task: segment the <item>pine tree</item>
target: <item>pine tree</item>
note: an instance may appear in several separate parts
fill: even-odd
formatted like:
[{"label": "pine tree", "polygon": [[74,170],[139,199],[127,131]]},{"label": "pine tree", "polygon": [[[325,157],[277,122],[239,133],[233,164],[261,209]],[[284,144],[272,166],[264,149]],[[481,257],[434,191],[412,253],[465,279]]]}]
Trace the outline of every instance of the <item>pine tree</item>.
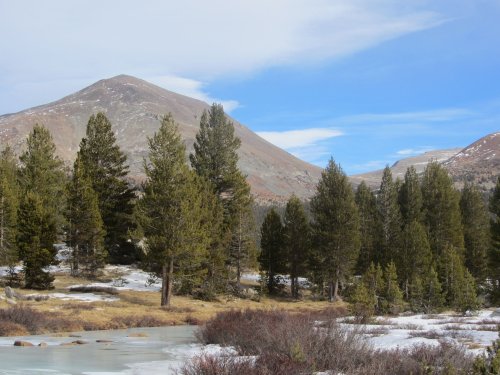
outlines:
[{"label": "pine tree", "polygon": [[489,277],[491,278],[493,286],[492,297],[493,302],[497,303],[500,299],[500,177],[498,177],[496,185],[490,198],[489,209],[491,216],[490,222],[491,246],[489,256]]},{"label": "pine tree", "polygon": [[401,227],[402,221],[398,203],[398,191],[396,185],[393,180],[390,168],[387,166],[384,170],[379,192],[377,198],[377,203],[381,219],[382,231],[380,251],[376,258],[379,263],[383,265],[395,260],[400,249],[401,245]]},{"label": "pine tree", "polygon": [[10,147],[6,147],[2,152],[0,156],[0,265],[13,265],[17,259],[17,249],[16,245],[17,227],[18,194],[17,173],[17,168],[14,155]]},{"label": "pine tree", "polygon": [[421,278],[419,274],[414,273],[410,281],[408,289],[408,294],[407,298],[410,304],[411,311],[418,313],[425,312],[424,301],[424,286]]},{"label": "pine tree", "polygon": [[209,111],[204,111],[200,121],[200,128],[193,146],[195,151],[189,157],[194,171],[203,178],[209,181],[223,208],[223,230],[221,236],[227,243],[220,245],[227,248],[227,263],[236,270],[236,277],[238,284],[242,268],[246,264],[251,264],[255,262],[256,247],[255,242],[255,228],[252,210],[252,199],[249,186],[237,165],[238,159],[237,151],[241,144],[240,139],[235,136],[233,123],[228,120],[221,105],[213,104]]},{"label": "pine tree", "polygon": [[399,273],[399,277],[402,283],[404,293],[406,298],[409,298],[409,290],[411,279],[416,275],[420,275],[421,278],[430,268],[432,261],[432,255],[424,226],[417,221],[413,221],[405,226],[403,230],[401,251],[398,255],[397,260],[397,268]]},{"label": "pine tree", "polygon": [[477,186],[466,183],[463,188],[460,202],[460,206],[462,217],[462,223],[464,235],[465,253],[465,264],[473,276],[478,284],[483,284],[487,276],[488,266],[488,253],[490,246],[490,239],[489,214],[480,192],[477,188]]},{"label": "pine tree", "polygon": [[63,163],[56,155],[56,147],[49,131],[44,127],[36,124],[28,137],[26,150],[20,157],[21,164],[19,175],[21,193],[25,194],[30,191],[34,193],[40,198],[45,211],[55,223],[53,238],[56,238],[57,231],[61,230],[64,220],[65,198],[64,189],[66,177],[63,168]]},{"label": "pine tree", "polygon": [[375,195],[369,188],[363,180],[358,187],[356,192],[355,199],[358,209],[360,217],[360,235],[361,243],[359,255],[356,267],[356,272],[360,274],[364,273],[372,262],[376,261],[376,257],[377,249],[380,243],[381,224]]},{"label": "pine tree", "polygon": [[384,275],[385,289],[383,295],[383,311],[387,313],[397,314],[403,310],[403,295],[398,285],[397,270],[394,262],[390,262],[386,267],[384,271]]},{"label": "pine tree", "polygon": [[181,266],[187,264],[191,267],[200,266],[206,258],[211,241],[208,235],[209,231],[206,227],[207,223],[204,219],[208,216],[207,212],[199,212],[204,209],[202,188],[193,172],[189,170],[185,158],[185,147],[182,142],[171,114],[163,118],[159,131],[152,138],[148,139],[149,149],[149,159],[144,166],[147,179],[144,185],[144,196],[138,203],[138,220],[145,237],[149,269],[162,277],[162,291],[161,306],[170,305],[175,276],[183,273]]},{"label": "pine tree", "polygon": [[374,315],[375,311],[376,300],[373,295],[368,289],[363,281],[357,283],[352,294],[351,298],[351,302],[354,315],[359,318],[361,323],[367,323],[370,318]]},{"label": "pine tree", "polygon": [[67,230],[66,242],[72,249],[71,263],[73,275],[82,275],[86,277],[94,277],[99,268],[103,268],[107,254],[104,248],[104,234],[103,223],[99,212],[97,195],[93,189],[90,181],[83,170],[83,164],[78,156],[73,167],[73,176],[67,187],[67,193],[68,201],[66,214]]},{"label": "pine tree", "polygon": [[424,219],[424,223],[427,229],[429,242],[434,259],[438,259],[447,246],[453,246],[460,255],[463,255],[464,246],[459,202],[459,192],[454,189],[452,181],[445,169],[436,162],[431,162],[427,166],[424,172],[422,180],[422,188]]},{"label": "pine tree", "polygon": [[227,257],[227,250],[225,247],[228,241],[225,237],[229,234],[225,230],[224,225],[223,208],[218,198],[213,192],[211,184],[204,178],[196,175],[197,180],[200,188],[200,196],[203,203],[202,212],[207,214],[202,219],[208,235],[210,239],[210,244],[208,250],[208,254],[203,267],[206,271],[206,277],[200,291],[204,294],[203,298],[210,300],[215,299],[216,291],[227,290],[227,282],[228,278],[226,265]]},{"label": "pine tree", "polygon": [[474,279],[464,265],[461,256],[452,245],[448,245],[443,251],[441,256],[440,265],[443,291],[448,305],[460,311],[464,312],[467,310],[474,310],[479,306],[477,299]]},{"label": "pine tree", "polygon": [[20,259],[23,261],[25,277],[25,287],[33,289],[47,289],[51,288],[54,277],[44,270],[47,267],[57,263],[55,257],[56,251],[53,245],[56,239],[56,221],[52,213],[43,206],[43,201],[39,195],[31,191],[27,191],[19,207],[18,218],[18,226],[17,243],[19,250]]},{"label": "pine tree", "polygon": [[276,278],[277,274],[285,272],[284,235],[284,228],[280,216],[273,207],[268,212],[261,227],[261,252],[259,256],[260,269],[265,273],[266,284],[269,294],[274,294],[276,291],[277,282]]},{"label": "pine tree", "polygon": [[402,218],[405,225],[415,222],[421,223],[423,220],[422,206],[423,207],[422,193],[419,180],[418,175],[414,166],[410,166],[407,170],[404,177],[404,181],[399,192],[399,201]]},{"label": "pine tree", "polygon": [[200,129],[196,137],[194,145],[194,154],[190,154],[191,165],[198,175],[202,176],[211,182],[216,193],[225,203],[227,214],[231,211],[232,192],[238,182],[237,180],[240,173],[237,165],[238,159],[237,151],[241,144],[240,138],[235,137],[233,123],[226,118],[222,105],[218,104],[213,104],[208,112],[204,111],[201,117],[200,124]]},{"label": "pine tree", "polygon": [[427,313],[435,312],[441,308],[445,303],[445,297],[443,293],[441,284],[439,280],[438,274],[432,266],[427,275],[422,279],[423,289],[423,302],[424,312]]},{"label": "pine tree", "polygon": [[365,285],[371,297],[375,303],[375,310],[378,314],[382,312],[382,308],[381,299],[385,291],[385,282],[383,276],[383,271],[379,263],[376,267],[373,261],[363,275],[362,281]]},{"label": "pine tree", "polygon": [[91,182],[92,187],[97,194],[100,212],[106,234],[105,239],[105,245],[108,252],[110,263],[129,263],[137,260],[137,254],[133,244],[129,239],[129,232],[135,228],[133,217],[135,194],[134,190],[129,187],[125,179],[128,173],[128,167],[126,163],[126,157],[117,144],[111,123],[103,113],[100,112],[91,116],[88,122],[86,130],[86,137],[82,139],[78,155],[82,162],[84,171]]},{"label": "pine tree", "polygon": [[311,202],[311,209],[313,217],[314,232],[316,237],[315,241],[321,256],[320,260],[329,286],[329,301],[337,300],[339,282],[350,276],[357,260],[360,245],[359,232],[359,214],[354,199],[354,194],[347,177],[340,167],[331,159],[323,172],[317,187],[317,191]]},{"label": "pine tree", "polygon": [[252,209],[253,203],[253,199],[250,193],[250,187],[241,173],[237,173],[232,195],[232,201],[230,205],[231,211],[230,215],[231,221],[229,229],[231,238],[228,261],[229,265],[236,270],[236,282],[239,286],[242,272],[246,268],[252,268],[256,266],[257,260],[256,231],[255,222]]},{"label": "pine tree", "polygon": [[301,201],[293,194],[288,201],[286,206],[284,218],[284,229],[285,251],[287,262],[287,269],[290,276],[291,286],[291,293],[293,298],[299,298],[299,287],[298,278],[305,275],[307,262],[309,257],[310,239],[310,227]]}]

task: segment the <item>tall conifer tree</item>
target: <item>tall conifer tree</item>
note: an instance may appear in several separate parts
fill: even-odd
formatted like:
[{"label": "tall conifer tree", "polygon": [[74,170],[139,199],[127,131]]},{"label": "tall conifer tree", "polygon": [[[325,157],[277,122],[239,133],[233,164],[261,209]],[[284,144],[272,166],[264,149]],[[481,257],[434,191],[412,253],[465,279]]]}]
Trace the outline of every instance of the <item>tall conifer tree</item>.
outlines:
[{"label": "tall conifer tree", "polygon": [[380,243],[381,225],[380,216],[377,207],[377,203],[375,195],[363,181],[358,187],[356,191],[355,200],[358,207],[360,218],[360,235],[361,243],[358,261],[357,260],[356,272],[359,274],[363,274],[368,268],[371,263],[376,261],[377,250]]},{"label": "tall conifer tree", "polygon": [[56,155],[56,148],[49,130],[42,126],[36,124],[28,137],[26,150],[20,157],[21,164],[20,169],[20,183],[21,193],[25,194],[29,191],[36,193],[42,203],[44,209],[55,223],[55,231],[61,230],[64,221],[65,197],[64,190],[66,178],[63,168],[63,162]]},{"label": "tall conifer tree", "polygon": [[359,234],[359,214],[355,203],[353,190],[345,174],[339,166],[331,158],[328,165],[324,171],[318,184],[316,193],[311,201],[311,209],[313,217],[313,226],[315,237],[315,244],[318,248],[321,262],[329,288],[329,301],[338,299],[338,292],[339,282],[350,276],[357,259],[360,245]]},{"label": "tall conifer tree", "polygon": [[6,147],[2,152],[0,156],[0,265],[13,265],[17,258],[17,248],[16,244],[17,226],[18,193],[17,172],[15,157],[10,147]]},{"label": "tall conifer tree", "polygon": [[72,178],[67,187],[67,193],[68,201],[66,213],[67,228],[68,228],[66,239],[68,246],[72,248],[72,254],[71,258],[72,268],[73,275],[82,275],[88,277],[93,277],[99,269],[104,266],[107,254],[104,248],[104,232],[102,219],[99,211],[97,195],[93,189],[89,178],[85,175],[80,157],[77,157],[74,165]]},{"label": "tall conifer tree", "polygon": [[406,298],[409,298],[411,280],[417,277],[421,279],[426,278],[432,264],[432,256],[425,227],[416,220],[405,226],[403,231],[401,251],[396,259],[399,274],[399,278],[403,287],[403,291]]},{"label": "tall conifer tree", "polygon": [[446,247],[453,246],[459,255],[463,256],[464,243],[461,222],[460,207],[459,205],[460,195],[458,191],[454,189],[452,181],[445,169],[436,162],[431,162],[427,166],[424,172],[422,180],[422,193],[423,199],[424,221],[427,229],[430,246],[435,260],[437,260]]},{"label": "tall conifer tree", "polygon": [[20,190],[23,197],[18,210],[18,225],[17,242],[20,258],[24,261],[25,277],[25,285],[29,288],[43,289],[50,288],[53,278],[44,268],[52,264],[57,264],[56,251],[53,245],[57,240],[57,235],[62,229],[64,221],[65,197],[64,190],[65,178],[62,161],[55,154],[56,148],[49,131],[43,126],[35,125],[28,137],[26,150],[20,157],[21,165],[19,174],[20,178]]},{"label": "tall conifer tree", "polygon": [[249,186],[237,165],[238,159],[237,151],[241,144],[240,139],[235,136],[233,123],[228,120],[221,105],[213,104],[209,111],[204,111],[200,121],[200,128],[194,144],[194,153],[190,154],[191,165],[196,173],[210,183],[224,210],[224,223],[221,238],[226,239],[226,244],[221,244],[221,250],[227,254],[227,262],[236,269],[236,278],[238,283],[242,267],[246,263],[255,263],[255,228],[252,210],[252,200]]},{"label": "tall conifer tree", "polygon": [[195,262],[201,265],[206,256],[211,240],[207,234],[208,232],[206,217],[210,214],[202,211],[206,206],[203,201],[203,196],[200,181],[188,167],[185,158],[185,147],[182,142],[171,114],[163,118],[159,131],[149,141],[149,160],[145,162],[145,171],[147,179],[144,185],[144,196],[138,203],[138,220],[145,237],[147,256],[147,260],[151,270],[156,272],[162,279],[162,291],[161,306],[170,305],[175,276],[182,275],[183,271],[182,266],[188,264],[192,268]]},{"label": "tall conifer tree", "polygon": [[421,223],[423,219],[422,208],[423,203],[422,198],[422,193],[419,180],[418,175],[414,166],[410,166],[407,170],[404,177],[404,181],[399,192],[399,201],[401,213],[404,225],[407,225],[413,222],[417,222]]},{"label": "tall conifer tree", "polygon": [[261,229],[261,252],[259,256],[260,270],[265,273],[267,290],[269,294],[275,294],[277,282],[276,278],[277,274],[282,273],[286,271],[284,248],[284,228],[280,216],[273,207],[271,208],[265,216]]},{"label": "tall conifer tree", "polygon": [[25,287],[33,289],[48,289],[52,287],[52,282],[55,278],[44,269],[49,266],[57,263],[55,257],[56,251],[53,245],[56,240],[56,220],[50,211],[46,210],[43,205],[43,201],[37,193],[29,190],[24,196],[19,207],[18,222],[17,244],[20,258],[23,262],[25,278]]},{"label": "tall conifer tree", "polygon": [[298,280],[299,276],[304,276],[307,268],[307,261],[309,257],[310,241],[310,227],[302,203],[294,194],[287,202],[284,218],[284,230],[285,250],[287,262],[287,269],[290,276],[291,284],[291,293],[293,298],[299,298],[299,285]]},{"label": "tall conifer tree", "polygon": [[384,170],[379,192],[377,198],[377,203],[381,220],[381,224],[382,232],[380,250],[377,256],[377,260],[380,264],[384,265],[396,259],[397,255],[400,250],[401,244],[401,225],[402,221],[398,203],[398,192],[396,184],[393,180],[390,168],[387,166]]},{"label": "tall conifer tree", "polygon": [[103,113],[100,112],[91,116],[87,124],[86,137],[81,140],[79,154],[85,173],[90,180],[93,188],[98,197],[99,208],[106,232],[105,241],[106,248],[109,254],[109,260],[114,263],[128,263],[136,260],[137,256],[133,245],[129,238],[129,232],[135,228],[133,220],[133,210],[135,195],[134,191],[129,186],[125,179],[128,173],[128,167],[126,163],[126,157],[117,144],[111,123]]},{"label": "tall conifer tree", "polygon": [[488,210],[483,199],[481,194],[476,185],[466,183],[463,188],[460,202],[460,206],[462,217],[462,224],[464,233],[465,255],[465,264],[473,276],[478,284],[482,284],[485,280],[487,276],[488,266],[488,252],[490,248],[490,227]]}]

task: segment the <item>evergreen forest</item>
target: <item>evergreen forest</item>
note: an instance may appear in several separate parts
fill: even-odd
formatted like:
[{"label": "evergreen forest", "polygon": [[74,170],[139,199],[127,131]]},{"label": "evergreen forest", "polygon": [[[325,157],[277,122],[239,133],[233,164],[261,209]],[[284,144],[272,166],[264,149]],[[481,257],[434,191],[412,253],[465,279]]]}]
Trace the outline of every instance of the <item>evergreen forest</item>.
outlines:
[{"label": "evergreen forest", "polygon": [[[358,316],[365,319],[374,314],[397,313],[407,310],[429,313],[448,308],[463,312],[500,302],[500,178],[488,198],[472,183],[466,182],[462,190],[457,190],[445,169],[437,162],[430,162],[421,175],[411,166],[402,180],[392,178],[390,167],[386,167],[379,190],[373,192],[364,182],[354,188],[340,166],[332,158],[324,170],[312,200],[303,202],[293,194],[284,207],[260,207],[257,211],[244,174],[238,167],[238,149],[241,144],[221,105],[215,104],[201,116],[193,151],[189,156],[171,114],[162,116],[160,128],[148,141],[148,153],[142,164],[147,179],[139,186],[133,186],[128,178],[127,157],[118,145],[110,122],[102,112],[91,116],[72,168],[66,167],[57,155],[52,136],[45,127],[36,124],[27,139],[22,155],[16,155],[8,145],[0,154],[0,265],[10,266],[12,280],[18,280],[28,289],[51,289],[54,278],[49,267],[59,263],[55,243],[65,242],[71,250],[69,261],[72,275],[94,279],[106,264],[136,264],[162,281],[161,305],[170,306],[174,292],[210,300],[222,293],[241,295],[240,281],[244,270],[259,270],[261,277],[260,293],[294,299],[303,298],[306,292],[319,299],[348,300]],[[23,271],[17,275],[14,267],[21,262]],[[262,219],[256,220],[256,212],[262,212]]]}]

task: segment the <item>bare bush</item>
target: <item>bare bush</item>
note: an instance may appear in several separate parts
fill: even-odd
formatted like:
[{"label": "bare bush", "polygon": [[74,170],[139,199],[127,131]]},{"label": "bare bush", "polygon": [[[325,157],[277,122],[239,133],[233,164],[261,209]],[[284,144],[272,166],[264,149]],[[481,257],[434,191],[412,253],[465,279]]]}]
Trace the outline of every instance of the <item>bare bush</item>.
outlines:
[{"label": "bare bush", "polygon": [[[7,328],[11,323],[16,324],[30,334],[37,334],[47,332],[55,332],[68,331],[80,328],[80,326],[60,316],[60,314],[54,313],[42,313],[26,306],[21,305],[17,305],[6,309],[0,309],[0,324]],[[11,324],[10,327],[14,327]]]},{"label": "bare bush", "polygon": [[299,374],[307,374],[322,371],[359,375],[371,375],[400,374],[404,375],[433,374],[466,374],[471,368],[473,358],[466,353],[464,348],[443,342],[436,346],[418,346],[411,349],[386,351],[374,350],[359,333],[336,323],[335,319],[327,320],[320,327],[312,314],[293,314],[282,311],[245,310],[220,313],[199,330],[198,335],[201,342],[234,347],[239,354],[247,357],[225,357],[205,355],[194,358],[179,371],[183,375],[240,374],[244,375]]}]

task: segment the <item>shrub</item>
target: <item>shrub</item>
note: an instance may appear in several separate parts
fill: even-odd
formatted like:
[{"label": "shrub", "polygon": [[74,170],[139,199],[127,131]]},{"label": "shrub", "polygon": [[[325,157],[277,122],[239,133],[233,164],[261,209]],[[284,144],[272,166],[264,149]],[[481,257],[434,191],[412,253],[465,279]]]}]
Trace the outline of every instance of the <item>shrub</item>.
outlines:
[{"label": "shrub", "polygon": [[38,334],[46,332],[67,331],[76,330],[80,328],[79,324],[63,318],[58,313],[49,312],[41,313],[29,307],[21,305],[17,305],[6,309],[0,309],[0,323],[5,327],[14,328],[12,324],[16,324],[18,329],[24,328],[24,332],[31,334]]},{"label": "shrub", "polygon": [[229,357],[204,355],[194,358],[179,371],[183,375],[239,374],[246,375],[265,375],[306,374],[323,371],[361,375],[374,375],[397,374],[408,375],[447,374],[465,374],[471,372],[473,357],[467,354],[464,348],[444,342],[437,346],[417,346],[410,349],[386,351],[374,350],[357,331],[338,325],[334,319],[327,319],[320,324],[316,321],[317,315],[311,314],[293,314],[282,311],[271,311],[251,310],[239,311],[235,310],[218,314],[198,331],[198,337],[201,342],[235,347],[239,355],[248,357]]}]

